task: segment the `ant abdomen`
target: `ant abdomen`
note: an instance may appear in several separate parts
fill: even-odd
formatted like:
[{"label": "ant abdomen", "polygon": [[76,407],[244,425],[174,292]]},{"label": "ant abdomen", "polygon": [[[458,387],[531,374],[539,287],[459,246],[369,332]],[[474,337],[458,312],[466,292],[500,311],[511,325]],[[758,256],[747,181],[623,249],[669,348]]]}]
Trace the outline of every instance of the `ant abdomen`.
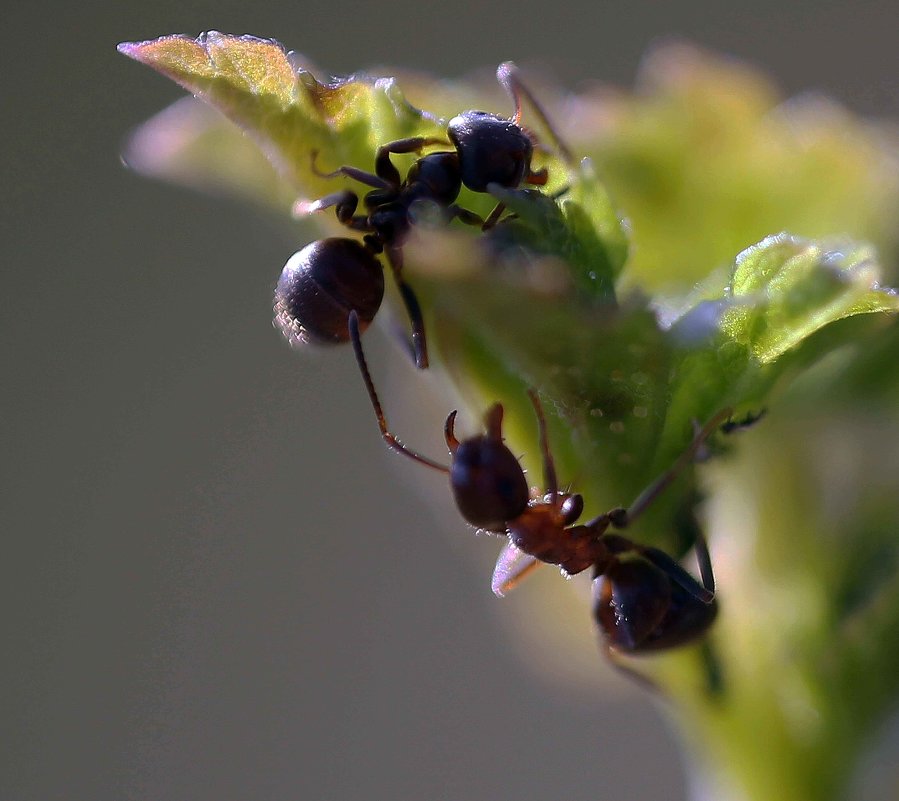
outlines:
[{"label": "ant abdomen", "polygon": [[594,617],[608,644],[619,651],[633,653],[664,650],[686,644],[705,633],[717,615],[718,605],[713,600],[713,594],[706,588],[706,598],[701,598],[704,589],[665,553],[653,548],[644,548],[638,553],[633,551],[611,561],[609,565],[595,572],[603,574],[595,580]]},{"label": "ant abdomen", "polygon": [[275,324],[290,343],[294,345],[311,341],[318,343],[341,343],[349,340],[348,318],[351,311],[356,311],[362,331],[372,321],[382,302],[385,286],[382,266],[376,257],[360,242],[347,238],[328,238],[313,242],[294,254],[285,264],[277,285],[274,304]]}]

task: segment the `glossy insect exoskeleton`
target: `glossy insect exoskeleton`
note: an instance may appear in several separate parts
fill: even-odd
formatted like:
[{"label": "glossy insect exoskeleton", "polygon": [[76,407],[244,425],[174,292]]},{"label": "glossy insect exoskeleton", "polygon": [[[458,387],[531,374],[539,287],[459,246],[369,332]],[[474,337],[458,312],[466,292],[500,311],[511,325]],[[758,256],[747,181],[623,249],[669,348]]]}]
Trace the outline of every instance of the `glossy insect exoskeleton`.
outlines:
[{"label": "glossy insect exoskeleton", "polygon": [[311,342],[322,344],[346,342],[349,337],[347,323],[349,313],[355,310],[363,327],[370,323],[380,307],[385,289],[383,271],[379,262],[371,252],[358,241],[346,238],[329,238],[310,243],[291,257],[283,269],[276,288],[274,305],[275,323],[291,344]]},{"label": "glossy insect exoskeleton", "polygon": [[[291,341],[347,341],[346,309],[356,309],[363,329],[369,323],[378,307],[356,308],[357,297],[373,298],[383,294],[383,278],[374,274],[382,271],[377,256],[384,253],[401,294],[411,325],[413,358],[420,369],[428,366],[427,347],[421,310],[415,294],[403,277],[403,242],[424,209],[436,210],[447,223],[455,218],[467,224],[488,228],[495,224],[504,208],[500,202],[486,220],[455,203],[463,185],[476,192],[485,192],[491,183],[511,189],[525,183],[543,186],[547,180],[546,169],[534,171],[531,165],[535,139],[520,124],[522,96],[527,99],[555,141],[561,155],[570,161],[570,153],[554,131],[541,107],[523,84],[513,63],[501,64],[496,76],[515,101],[515,113],[510,119],[474,109],[452,118],[447,127],[448,142],[440,138],[415,137],[388,142],[377,149],[374,174],[348,165],[329,172],[316,174],[326,178],[347,177],[371,188],[362,198],[363,212],[358,214],[359,194],[346,188],[313,202],[297,203],[298,213],[309,213],[333,207],[339,222],[366,235],[357,249],[345,244],[355,240],[325,240],[327,247],[305,247],[288,262],[276,293],[276,323]],[[404,179],[391,160],[391,154],[417,154],[430,147],[451,144],[454,149],[422,154],[410,167]],[[326,275],[332,271],[338,275],[330,279]]]},{"label": "glossy insect exoskeleton", "polygon": [[709,553],[702,535],[698,533],[695,548],[702,578],[701,583],[661,549],[636,543],[619,532],[631,525],[692,461],[705,441],[731,416],[729,408],[718,413],[701,429],[671,467],[642,492],[629,508],[617,508],[584,523],[577,523],[584,506],[582,495],[560,490],[548,441],[546,423],[537,394],[529,392],[537,418],[546,490],[543,495],[532,496],[522,467],[502,439],[503,405],[496,403],[487,411],[485,433],[460,441],[455,437],[455,411],[447,418],[444,437],[453,460],[448,468],[405,447],[389,430],[362,351],[357,316],[350,314],[351,339],[382,436],[391,448],[425,465],[447,474],[458,509],[471,526],[508,537],[494,570],[492,586],[495,594],[502,595],[540,563],[556,564],[569,576],[591,569],[594,577],[594,617],[613,662],[616,653],[639,654],[676,647],[696,639],[706,632],[717,614],[714,578]]}]

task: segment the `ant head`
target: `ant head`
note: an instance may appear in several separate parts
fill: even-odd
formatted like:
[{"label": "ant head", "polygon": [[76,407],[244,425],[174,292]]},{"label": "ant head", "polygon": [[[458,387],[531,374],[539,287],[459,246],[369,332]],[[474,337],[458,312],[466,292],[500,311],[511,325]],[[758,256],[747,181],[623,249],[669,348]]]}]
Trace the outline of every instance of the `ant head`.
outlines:
[{"label": "ant head", "polygon": [[459,513],[472,525],[492,532],[506,532],[506,522],[519,517],[528,507],[529,489],[524,472],[516,457],[503,443],[501,429],[503,407],[496,403],[486,412],[486,433],[459,442],[454,435],[455,411],[448,417],[446,425],[446,440],[453,458],[450,474],[450,482]]},{"label": "ant head", "polygon": [[486,192],[488,184],[496,183],[504,187],[518,187],[529,172],[533,146],[531,139],[515,121],[486,112],[471,110],[455,117],[448,124],[447,135],[458,152],[463,184],[474,192]]},{"label": "ant head", "polygon": [[383,267],[372,253],[356,240],[345,238],[329,238],[312,242],[290,258],[283,269],[276,288],[274,302],[275,324],[290,343],[296,345],[310,341],[321,343],[341,343],[349,340],[348,319],[350,311],[356,311],[362,330],[371,322],[380,306],[384,292]]}]

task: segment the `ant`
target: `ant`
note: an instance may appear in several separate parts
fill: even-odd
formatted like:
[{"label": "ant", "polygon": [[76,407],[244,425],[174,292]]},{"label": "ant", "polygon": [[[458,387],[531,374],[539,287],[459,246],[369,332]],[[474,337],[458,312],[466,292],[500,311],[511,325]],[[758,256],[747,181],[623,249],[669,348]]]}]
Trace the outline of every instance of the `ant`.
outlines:
[{"label": "ant", "polygon": [[716,618],[715,582],[707,544],[700,533],[694,545],[701,574],[701,583],[661,549],[636,543],[619,533],[633,523],[694,459],[701,447],[733,413],[728,407],[714,415],[694,436],[689,446],[662,475],[649,485],[628,508],[616,508],[585,523],[576,524],[584,508],[583,496],[559,488],[542,406],[535,390],[528,393],[536,415],[546,491],[542,496],[532,496],[524,471],[512,451],[504,444],[502,433],[503,406],[495,402],[485,414],[485,433],[460,441],[455,436],[456,410],[450,413],[445,424],[445,439],[452,460],[449,468],[407,448],[390,432],[362,348],[358,315],[349,313],[348,332],[383,439],[389,447],[419,463],[448,475],[457,508],[468,523],[479,529],[508,538],[495,567],[491,589],[501,596],[541,563],[557,564],[568,577],[592,568],[594,593],[593,616],[605,642],[607,655],[616,666],[647,685],[648,681],[616,660],[619,654],[642,654],[681,646],[701,637]]},{"label": "ant", "polygon": [[[414,292],[404,279],[402,246],[423,204],[439,210],[446,223],[454,219],[487,230],[495,225],[505,207],[501,201],[485,219],[455,203],[463,185],[474,192],[487,192],[491,184],[513,189],[524,183],[543,187],[549,178],[546,168],[534,171],[531,162],[536,139],[520,124],[523,96],[552,136],[561,156],[571,164],[571,153],[554,130],[541,106],[522,81],[515,64],[506,61],[497,68],[497,79],[513,99],[515,110],[511,119],[483,111],[469,110],[451,119],[447,126],[448,142],[440,138],[414,137],[389,142],[376,149],[374,174],[346,165],[326,173],[318,172],[313,152],[313,172],[324,178],[348,177],[372,188],[363,198],[364,214],[356,214],[360,196],[347,188],[311,202],[299,202],[294,209],[302,214],[334,207],[338,220],[348,228],[365,233],[362,243],[348,238],[330,238],[311,243],[290,258],[283,269],[275,294],[275,324],[292,344],[309,341],[336,343],[347,341],[347,314],[356,310],[362,329],[369,325],[380,306],[384,292],[383,268],[377,256],[385,254],[411,324],[413,358],[419,370],[429,366],[422,311]],[[455,149],[424,154],[412,164],[403,180],[390,154],[417,154],[429,147],[449,144]]]}]

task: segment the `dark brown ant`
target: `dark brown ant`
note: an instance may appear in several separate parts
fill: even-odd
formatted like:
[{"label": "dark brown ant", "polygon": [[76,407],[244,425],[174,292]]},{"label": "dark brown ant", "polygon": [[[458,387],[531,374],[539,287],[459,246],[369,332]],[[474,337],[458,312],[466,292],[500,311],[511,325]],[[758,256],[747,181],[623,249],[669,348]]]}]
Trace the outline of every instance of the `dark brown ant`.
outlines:
[{"label": "dark brown ant", "polygon": [[[556,133],[543,110],[521,80],[516,66],[508,61],[497,69],[497,79],[514,100],[515,111],[511,119],[472,109],[451,119],[447,127],[448,142],[440,138],[414,137],[389,142],[377,148],[374,174],[346,165],[326,173],[318,172],[313,158],[313,170],[322,178],[348,177],[372,188],[362,200],[366,213],[356,214],[360,196],[347,188],[312,202],[299,202],[296,207],[297,213],[309,213],[335,207],[337,219],[350,229],[366,233],[362,243],[349,239],[334,238],[312,243],[295,254],[285,265],[275,293],[275,323],[292,343],[311,341],[333,343],[347,341],[347,314],[355,309],[364,330],[379,309],[384,290],[383,268],[376,256],[385,253],[411,322],[413,358],[421,370],[429,365],[422,312],[415,294],[403,277],[403,244],[412,226],[425,208],[436,209],[447,223],[453,219],[487,229],[496,224],[505,206],[500,202],[486,219],[455,204],[463,185],[476,192],[486,192],[491,184],[513,189],[524,183],[543,187],[549,178],[546,168],[534,171],[531,165],[535,139],[520,123],[523,97],[527,100],[554,139],[560,155],[570,163],[571,153]],[[453,150],[426,153],[413,163],[403,180],[390,155],[419,153],[427,147],[452,144]]]},{"label": "dark brown ant", "polygon": [[674,464],[641,493],[629,508],[616,508],[582,524],[576,524],[584,506],[582,495],[560,490],[549,445],[545,417],[536,392],[528,391],[537,419],[546,491],[542,496],[532,497],[522,466],[502,440],[503,405],[495,403],[485,415],[485,433],[460,441],[455,437],[455,410],[446,418],[445,437],[452,460],[450,468],[408,449],[390,432],[363,353],[357,314],[350,312],[348,331],[382,436],[389,447],[418,462],[448,475],[457,507],[468,523],[479,529],[509,538],[496,563],[492,584],[495,594],[503,595],[540,563],[557,564],[569,577],[592,567],[594,592],[593,614],[613,663],[646,682],[616,660],[617,653],[640,654],[682,646],[704,635],[716,616],[715,584],[710,556],[704,538],[699,533],[694,546],[702,579],[701,583],[661,549],[636,543],[617,532],[631,525],[693,460],[702,445],[732,415],[729,408],[714,415],[698,432]]}]

